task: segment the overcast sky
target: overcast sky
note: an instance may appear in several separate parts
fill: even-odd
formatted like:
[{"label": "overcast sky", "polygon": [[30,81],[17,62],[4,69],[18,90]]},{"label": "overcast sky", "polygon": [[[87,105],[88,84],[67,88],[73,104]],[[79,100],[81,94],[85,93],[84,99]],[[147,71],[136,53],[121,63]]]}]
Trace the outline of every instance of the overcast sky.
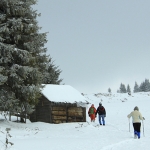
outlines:
[{"label": "overcast sky", "polygon": [[62,71],[60,77],[63,78],[63,83],[70,85],[77,89],[79,92],[87,93],[108,92],[108,88],[111,88],[112,92],[116,92],[119,88],[121,83],[130,85],[132,92],[136,80],[139,85],[145,78],[149,79],[150,71],[150,0],[73,0],[38,0],[38,4],[34,7],[42,15],[38,19],[39,24],[42,28],[40,32],[49,32],[47,36],[48,42],[46,45],[48,52],[55,62],[54,62]]}]

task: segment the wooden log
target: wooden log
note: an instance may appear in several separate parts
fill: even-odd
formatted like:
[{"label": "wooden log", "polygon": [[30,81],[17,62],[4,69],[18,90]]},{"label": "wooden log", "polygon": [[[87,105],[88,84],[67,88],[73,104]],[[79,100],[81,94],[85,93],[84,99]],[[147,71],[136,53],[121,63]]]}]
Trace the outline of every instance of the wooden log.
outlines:
[{"label": "wooden log", "polygon": [[82,107],[68,107],[68,111],[73,110],[78,111],[82,111]]},{"label": "wooden log", "polygon": [[53,106],[52,109],[52,111],[61,111],[59,110],[63,111],[66,111],[66,107],[57,107]]},{"label": "wooden log", "polygon": [[81,112],[68,112],[68,116],[83,116],[83,113]]},{"label": "wooden log", "polygon": [[66,111],[52,111],[52,115],[66,115]]},{"label": "wooden log", "polygon": [[55,120],[66,120],[68,118],[65,116],[54,116],[53,114],[52,118]]},{"label": "wooden log", "polygon": [[80,111],[76,110],[68,110],[68,113],[77,113],[75,112],[83,113],[83,110],[78,110]]},{"label": "wooden log", "polygon": [[66,123],[66,120],[53,120],[53,123],[59,124],[60,123]]}]

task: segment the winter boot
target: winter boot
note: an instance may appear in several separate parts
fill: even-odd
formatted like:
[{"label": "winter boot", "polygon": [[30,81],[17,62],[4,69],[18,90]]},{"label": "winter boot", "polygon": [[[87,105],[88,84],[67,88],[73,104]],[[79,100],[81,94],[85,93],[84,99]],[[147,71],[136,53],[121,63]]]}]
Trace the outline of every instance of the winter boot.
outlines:
[{"label": "winter boot", "polygon": [[137,135],[135,133],[134,135],[134,139],[137,139]]},{"label": "winter boot", "polygon": [[140,138],[140,132],[137,132],[138,138],[139,140]]},{"label": "winter boot", "polygon": [[138,133],[137,131],[134,131],[134,139],[137,139]]}]

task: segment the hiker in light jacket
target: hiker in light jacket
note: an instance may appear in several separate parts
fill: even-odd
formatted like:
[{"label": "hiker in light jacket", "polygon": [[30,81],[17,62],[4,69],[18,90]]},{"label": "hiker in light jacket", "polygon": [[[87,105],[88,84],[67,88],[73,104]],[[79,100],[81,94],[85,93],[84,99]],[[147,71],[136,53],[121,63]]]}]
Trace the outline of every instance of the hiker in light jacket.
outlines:
[{"label": "hiker in light jacket", "polygon": [[139,140],[140,138],[140,133],[141,121],[139,120],[145,120],[144,116],[143,118],[142,115],[139,111],[139,108],[137,106],[133,109],[135,110],[133,111],[127,116],[128,118],[132,117],[133,122],[134,134],[134,138],[137,138],[137,136]]},{"label": "hiker in light jacket", "polygon": [[96,107],[95,109],[94,105],[93,103],[89,109],[88,113],[90,118],[91,118],[91,122],[95,122],[96,114],[95,116],[96,111]]}]

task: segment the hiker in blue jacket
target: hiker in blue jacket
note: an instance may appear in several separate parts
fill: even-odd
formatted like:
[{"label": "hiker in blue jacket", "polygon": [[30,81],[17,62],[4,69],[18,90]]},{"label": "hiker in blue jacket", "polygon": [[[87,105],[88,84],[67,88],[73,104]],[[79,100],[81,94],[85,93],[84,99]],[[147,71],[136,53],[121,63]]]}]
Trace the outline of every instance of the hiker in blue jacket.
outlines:
[{"label": "hiker in blue jacket", "polygon": [[[97,109],[96,114],[96,116],[98,112],[99,118],[99,124],[102,125],[102,123],[105,127],[105,123],[106,111],[105,109],[102,105],[102,103],[99,103],[99,107]],[[102,120],[102,121],[101,122],[101,120]]]}]

